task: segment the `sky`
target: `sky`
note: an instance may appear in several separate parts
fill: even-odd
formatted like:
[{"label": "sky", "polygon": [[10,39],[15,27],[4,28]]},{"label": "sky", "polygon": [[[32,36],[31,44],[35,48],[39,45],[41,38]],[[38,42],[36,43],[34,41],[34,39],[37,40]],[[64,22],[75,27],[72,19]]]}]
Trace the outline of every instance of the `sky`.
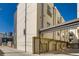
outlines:
[{"label": "sky", "polygon": [[5,3],[0,3],[0,32],[13,32],[14,30],[14,13],[16,10],[16,5],[18,4]]},{"label": "sky", "polygon": [[[16,10],[17,4],[15,3],[0,3],[0,32],[14,32],[14,14]],[[76,4],[71,4],[65,3],[61,4],[63,3],[55,3],[55,5],[65,20],[68,21],[76,18],[77,14],[76,16],[77,12],[77,9],[76,11],[77,7]]]},{"label": "sky", "polygon": [[65,20],[65,21],[69,21],[77,18],[77,4],[75,3],[55,3],[55,5],[59,11],[61,15],[62,15]]}]

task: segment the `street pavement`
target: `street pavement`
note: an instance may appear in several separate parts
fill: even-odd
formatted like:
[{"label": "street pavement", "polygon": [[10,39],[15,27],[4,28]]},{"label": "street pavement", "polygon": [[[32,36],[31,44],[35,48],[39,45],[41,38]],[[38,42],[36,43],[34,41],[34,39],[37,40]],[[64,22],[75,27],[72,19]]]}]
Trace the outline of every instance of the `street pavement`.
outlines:
[{"label": "street pavement", "polygon": [[55,53],[49,53],[37,54],[32,54],[26,53],[23,51],[18,50],[10,47],[4,46],[0,46],[0,56],[79,56],[79,49],[68,49],[62,53],[57,53],[59,54]]}]

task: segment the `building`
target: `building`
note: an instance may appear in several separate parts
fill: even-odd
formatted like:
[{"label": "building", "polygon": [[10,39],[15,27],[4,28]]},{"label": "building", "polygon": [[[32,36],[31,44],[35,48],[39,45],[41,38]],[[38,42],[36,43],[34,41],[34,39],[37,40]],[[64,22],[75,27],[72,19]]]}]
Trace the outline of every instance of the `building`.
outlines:
[{"label": "building", "polygon": [[0,33],[0,47],[2,44],[2,39],[4,35],[3,33]]},{"label": "building", "polygon": [[3,47],[4,46],[14,47],[14,45],[13,41],[14,41],[13,37],[14,37],[12,32],[4,32],[6,33],[1,33],[2,35],[1,39],[3,40],[1,41],[0,41]]},{"label": "building", "polygon": [[[29,53],[34,53],[34,52],[33,48],[34,50],[33,44],[35,44],[36,46],[36,52],[37,50],[37,53],[39,48],[41,52],[46,51],[48,51],[59,50],[61,46],[61,42],[62,44],[62,45],[66,47],[66,43],[65,45],[64,42],[67,42],[68,39],[63,36],[65,36],[67,35],[63,33],[68,32],[67,30],[53,31],[40,32],[42,33],[38,32],[41,31],[39,30],[45,28],[49,28],[49,27],[64,23],[64,19],[63,18],[56,7],[55,8],[54,4],[50,3],[46,3],[44,4],[40,3],[36,4],[34,3],[30,3],[26,4],[22,3],[17,5],[17,10],[15,16],[15,24],[16,22],[15,26],[16,24],[15,30],[15,34],[16,40],[15,38],[16,42],[15,40],[15,45],[18,50],[22,50]],[[44,40],[41,40],[41,44],[40,46],[41,48],[38,47],[39,43],[38,45],[39,42],[38,41],[36,42],[37,44],[34,43],[33,41],[33,37],[39,37],[43,39],[44,38],[46,38],[48,41]],[[51,39],[55,41],[51,41],[48,45],[49,40]],[[64,40],[62,39],[60,38],[64,38]]]},{"label": "building", "polygon": [[[68,36],[68,30],[66,30],[64,29],[64,30],[55,30],[55,31],[52,31],[50,30],[50,31],[45,31],[45,32],[42,32],[42,36],[43,38],[49,38],[54,40],[58,40],[59,42],[56,41],[50,42],[49,46],[51,46],[49,47],[49,51],[55,51],[61,49],[61,44],[63,40],[64,42],[68,42],[68,37],[65,37]],[[42,20],[45,20],[45,22],[43,22],[44,25],[43,25],[44,26],[43,28],[48,28],[52,26],[56,26],[56,25],[63,24],[65,22],[62,16],[61,15],[56,7],[53,6],[53,14],[52,14],[53,16],[52,16],[53,18],[50,17],[50,15],[46,13],[46,10],[43,12],[46,13],[46,15],[48,15],[46,16],[47,18],[44,17],[45,19]],[[62,44],[64,47],[62,47],[62,49],[66,46],[65,44]],[[52,21],[49,20],[49,19],[47,19],[49,17],[50,18],[52,19]],[[49,6],[52,11],[52,9],[50,5]],[[50,26],[46,26],[50,24]],[[46,21],[46,18],[48,21]],[[50,21],[50,22],[48,22],[48,21]],[[51,24],[51,22],[53,23]],[[47,24],[44,24],[47,23]],[[46,49],[45,47],[44,48]],[[47,4],[48,5],[48,4]],[[48,16],[48,17],[47,16]],[[49,24],[48,23],[49,23]],[[66,32],[66,33],[65,33]],[[44,49],[43,49],[44,50]]]}]

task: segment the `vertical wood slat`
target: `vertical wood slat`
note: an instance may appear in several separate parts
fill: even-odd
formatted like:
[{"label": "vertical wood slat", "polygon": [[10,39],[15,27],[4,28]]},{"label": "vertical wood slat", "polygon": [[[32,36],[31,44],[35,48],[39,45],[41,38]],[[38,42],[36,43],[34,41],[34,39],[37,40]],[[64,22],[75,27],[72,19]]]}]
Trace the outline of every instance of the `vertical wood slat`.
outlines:
[{"label": "vertical wood slat", "polygon": [[39,38],[37,38],[33,37],[33,54],[40,54],[39,47]]},{"label": "vertical wood slat", "polygon": [[[38,37],[35,37],[33,38],[33,52],[34,54],[40,54],[40,53],[44,53],[45,52],[46,53],[46,52],[49,52],[49,48],[50,47],[49,44],[50,44],[50,41],[52,42],[57,42],[55,43],[55,47],[54,48],[55,48],[55,51],[60,51],[60,48],[63,48],[63,44],[66,45],[66,42],[62,42],[62,41],[55,41],[55,40],[53,41],[54,40],[46,39],[45,41],[47,41],[47,43],[43,43],[42,40],[44,40],[45,38],[38,38]],[[46,47],[43,46],[46,45]],[[41,47],[43,50],[41,50]],[[46,48],[46,51],[45,48]],[[41,39],[41,40],[40,39]],[[61,46],[61,47],[60,47]]]},{"label": "vertical wood slat", "polygon": [[33,36],[33,45],[32,50],[33,48],[33,54],[35,54],[35,38]]}]

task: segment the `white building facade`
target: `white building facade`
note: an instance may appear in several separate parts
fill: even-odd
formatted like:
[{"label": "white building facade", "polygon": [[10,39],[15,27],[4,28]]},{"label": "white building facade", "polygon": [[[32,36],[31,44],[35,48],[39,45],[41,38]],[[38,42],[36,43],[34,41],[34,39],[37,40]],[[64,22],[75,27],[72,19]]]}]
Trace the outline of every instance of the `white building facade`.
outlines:
[{"label": "white building facade", "polygon": [[17,48],[18,50],[22,50],[26,52],[32,53],[32,38],[33,36],[37,36],[37,11],[36,13],[37,9],[37,4],[28,4],[20,3],[22,4],[18,4],[17,9],[17,23],[16,28],[17,26],[16,32],[17,30],[16,34],[17,38],[16,36],[17,44],[16,42]]}]

